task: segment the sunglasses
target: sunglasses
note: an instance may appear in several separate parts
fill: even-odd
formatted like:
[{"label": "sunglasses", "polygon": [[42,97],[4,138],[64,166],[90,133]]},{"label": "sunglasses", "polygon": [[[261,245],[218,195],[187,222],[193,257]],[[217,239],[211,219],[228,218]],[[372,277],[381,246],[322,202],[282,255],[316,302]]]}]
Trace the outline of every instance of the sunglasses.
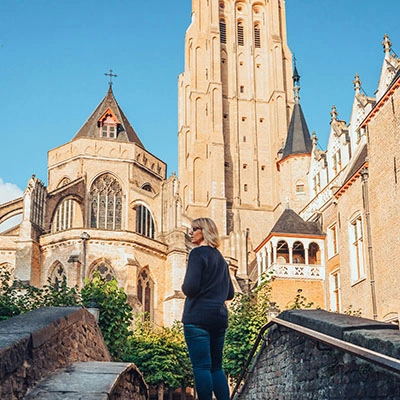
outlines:
[{"label": "sunglasses", "polygon": [[203,228],[197,227],[195,227],[191,229],[193,233],[194,232],[198,230],[201,230]]}]

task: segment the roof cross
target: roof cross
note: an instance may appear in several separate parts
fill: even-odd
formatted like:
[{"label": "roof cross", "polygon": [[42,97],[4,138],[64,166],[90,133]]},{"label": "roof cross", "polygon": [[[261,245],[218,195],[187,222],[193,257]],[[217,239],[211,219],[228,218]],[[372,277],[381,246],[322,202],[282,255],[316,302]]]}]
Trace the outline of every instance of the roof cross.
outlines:
[{"label": "roof cross", "polygon": [[117,77],[117,75],[115,74],[113,74],[113,70],[111,69],[110,68],[109,73],[105,73],[103,74],[110,77],[109,83],[110,89],[112,85],[113,84],[112,79],[113,77]]}]

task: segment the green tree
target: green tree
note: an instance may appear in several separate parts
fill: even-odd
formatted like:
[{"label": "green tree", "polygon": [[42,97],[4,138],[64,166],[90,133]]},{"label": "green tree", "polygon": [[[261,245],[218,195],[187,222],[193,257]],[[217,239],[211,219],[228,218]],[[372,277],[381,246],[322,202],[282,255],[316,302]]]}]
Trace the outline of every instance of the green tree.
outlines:
[{"label": "green tree", "polygon": [[184,338],[182,324],[176,321],[172,327],[163,327],[157,326],[146,318],[140,313],[136,319],[134,331],[128,342],[129,353],[125,355],[124,360],[135,363],[143,374],[146,381],[149,385],[157,388],[158,394],[158,399],[163,400],[164,390],[173,390],[179,388],[183,390],[192,384],[193,380],[190,362]]},{"label": "green tree", "polygon": [[97,272],[94,276],[92,280],[86,282],[80,293],[83,306],[97,305],[100,311],[99,322],[99,326],[111,355],[113,359],[117,361],[122,359],[126,351],[126,345],[131,332],[132,321],[133,319],[132,308],[127,301],[127,296],[123,289],[119,287],[115,277],[108,281]]},{"label": "green tree", "polygon": [[255,290],[245,294],[237,294],[232,301],[230,305],[229,323],[225,340],[223,364],[224,370],[229,376],[232,381],[236,381],[242,370],[262,326],[268,322],[266,310],[270,307],[270,299],[271,289],[269,276],[267,275],[262,277],[262,282]]}]

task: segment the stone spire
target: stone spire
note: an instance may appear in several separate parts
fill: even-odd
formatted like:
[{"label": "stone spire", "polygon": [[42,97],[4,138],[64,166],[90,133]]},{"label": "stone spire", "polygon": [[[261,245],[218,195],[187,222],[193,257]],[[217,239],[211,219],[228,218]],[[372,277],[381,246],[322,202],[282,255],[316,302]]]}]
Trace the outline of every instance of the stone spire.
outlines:
[{"label": "stone spire", "polygon": [[331,122],[337,120],[338,113],[335,105],[333,105],[330,113],[331,117]]},{"label": "stone spire", "polygon": [[299,104],[300,96],[299,98],[300,84],[300,76],[297,69],[295,57],[294,60],[294,70],[292,78],[293,78],[293,84],[294,98],[295,104]]},{"label": "stone spire", "polygon": [[356,95],[360,94],[361,87],[362,83],[360,79],[358,73],[357,75],[356,73],[355,78],[353,82],[354,86],[354,89],[356,93]]},{"label": "stone spire", "polygon": [[296,64],[294,64],[293,80],[294,100],[295,102],[289,127],[285,146],[283,150],[282,159],[293,154],[311,154],[312,148],[312,143],[306,121],[299,101],[300,99],[299,95],[300,85],[299,86],[300,78]]},{"label": "stone spire", "polygon": [[384,50],[385,55],[388,56],[389,56],[391,51],[392,45],[391,41],[390,40],[388,35],[386,33],[384,36],[384,39],[382,43]]}]

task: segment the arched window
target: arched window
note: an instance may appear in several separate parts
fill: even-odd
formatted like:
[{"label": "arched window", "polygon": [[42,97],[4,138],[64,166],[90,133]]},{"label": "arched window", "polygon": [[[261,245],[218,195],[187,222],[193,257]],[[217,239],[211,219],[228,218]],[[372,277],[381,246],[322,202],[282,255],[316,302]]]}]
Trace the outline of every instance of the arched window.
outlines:
[{"label": "arched window", "polygon": [[296,241],[293,245],[293,263],[297,263],[304,264],[305,262],[305,251],[303,243]]},{"label": "arched window", "polygon": [[95,262],[90,269],[89,278],[89,279],[93,279],[94,272],[97,271],[100,275],[103,278],[108,282],[115,278],[115,274],[112,267],[110,262],[107,260],[103,259]]},{"label": "arched window", "polygon": [[154,236],[155,226],[153,218],[148,208],[143,205],[139,205],[136,209],[137,221],[136,231],[140,234],[148,237],[154,240]]},{"label": "arched window", "polygon": [[143,269],[139,275],[138,280],[137,291],[137,295],[138,299],[142,306],[142,311],[148,313],[151,317],[153,310],[153,283],[150,276],[148,269]]},{"label": "arched window", "polygon": [[308,252],[309,254],[309,264],[319,264],[321,263],[320,254],[320,250],[319,245],[313,242],[314,243],[310,243]]},{"label": "arched window", "polygon": [[63,187],[64,186],[70,183],[71,181],[71,179],[67,177],[64,177],[59,183],[57,186],[57,188]]},{"label": "arched window", "polygon": [[75,201],[72,199],[65,199],[57,208],[53,222],[53,228],[55,232],[63,231],[64,230],[71,229],[73,225],[74,216],[75,212]]},{"label": "arched window", "polygon": [[146,183],[142,185],[142,189],[149,192],[153,192],[153,189],[150,183]]},{"label": "arched window", "polygon": [[90,227],[94,228],[112,230],[120,230],[122,225],[122,189],[118,181],[111,174],[104,174],[95,180],[90,191]]},{"label": "arched window", "polygon": [[244,46],[244,27],[242,21],[238,21],[237,26],[237,37],[238,45],[240,46]]},{"label": "arched window", "polygon": [[50,273],[49,278],[50,281],[52,286],[57,290],[59,289],[61,284],[66,278],[66,274],[63,265],[59,262],[57,261],[54,265]]},{"label": "arched window", "polygon": [[277,245],[277,260],[279,260],[279,263],[282,263],[284,259],[287,264],[289,261],[289,249],[288,245],[286,241],[280,240]]}]

